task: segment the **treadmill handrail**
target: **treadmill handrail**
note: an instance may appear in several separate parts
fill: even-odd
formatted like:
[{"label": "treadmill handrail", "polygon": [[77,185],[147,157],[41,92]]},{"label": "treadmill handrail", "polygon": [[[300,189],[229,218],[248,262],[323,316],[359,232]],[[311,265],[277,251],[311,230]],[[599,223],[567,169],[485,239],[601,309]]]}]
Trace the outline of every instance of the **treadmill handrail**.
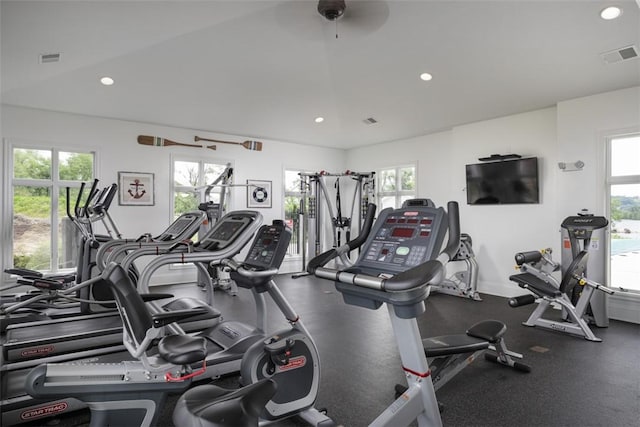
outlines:
[{"label": "treadmill handrail", "polygon": [[[109,262],[118,260],[121,255],[126,254],[131,251],[137,251],[143,248],[152,248],[154,251],[142,253],[138,253],[136,257],[144,255],[153,255],[155,250],[162,251],[176,242],[191,238],[198,230],[199,224],[206,219],[205,213],[200,211],[191,211],[186,214],[194,216],[193,225],[191,224],[183,230],[178,239],[170,240],[156,240],[157,236],[153,237],[151,241],[141,241],[139,237],[134,240],[130,239],[124,239],[112,240],[101,245],[96,256],[96,263],[101,272]],[[197,222],[198,227],[194,227]]]},{"label": "treadmill handrail", "polygon": [[[230,244],[214,251],[209,251],[205,250],[187,253],[167,253],[153,258],[146,266],[141,273],[138,282],[138,290],[142,293],[149,293],[151,276],[162,266],[171,264],[200,263],[205,263],[218,262],[222,259],[231,258],[241,251],[244,247],[253,237],[255,233],[261,225],[263,220],[263,215],[256,211],[244,210],[229,212],[226,216],[243,215],[248,214],[254,217],[253,220],[236,240]],[[153,302],[147,303],[153,312],[161,312],[161,308]],[[129,265],[125,262],[131,256],[127,256],[121,264],[123,268],[127,271]],[[168,326],[173,329],[175,333],[182,333],[176,325]]]}]

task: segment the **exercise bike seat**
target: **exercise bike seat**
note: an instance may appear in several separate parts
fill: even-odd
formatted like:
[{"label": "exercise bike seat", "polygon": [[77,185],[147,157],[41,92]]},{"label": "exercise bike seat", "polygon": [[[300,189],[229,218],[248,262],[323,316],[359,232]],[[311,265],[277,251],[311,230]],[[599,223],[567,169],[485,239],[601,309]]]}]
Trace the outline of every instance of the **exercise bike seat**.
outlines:
[{"label": "exercise bike seat", "polygon": [[220,427],[258,426],[260,414],[267,403],[275,394],[277,387],[276,381],[270,379],[265,379],[235,390],[229,390],[211,384],[203,385],[190,389],[180,397],[174,409],[173,418],[174,426]]},{"label": "exercise bike seat", "polygon": [[494,320],[485,320],[475,324],[466,331],[466,334],[458,334],[448,335],[426,338],[422,340],[424,350],[427,357],[437,357],[477,351],[487,349],[491,343],[496,343],[503,336],[506,331],[506,326],[501,322]]},{"label": "exercise bike seat", "polygon": [[203,337],[195,337],[187,335],[169,335],[162,338],[158,343],[158,351],[161,357],[168,362],[177,365],[189,365],[204,360],[207,354],[206,341]]},{"label": "exercise bike seat", "polygon": [[528,289],[540,296],[544,296],[552,298],[556,298],[561,296],[562,292],[558,290],[555,286],[545,281],[530,273],[521,273],[510,276],[509,279],[517,283],[521,288]]}]

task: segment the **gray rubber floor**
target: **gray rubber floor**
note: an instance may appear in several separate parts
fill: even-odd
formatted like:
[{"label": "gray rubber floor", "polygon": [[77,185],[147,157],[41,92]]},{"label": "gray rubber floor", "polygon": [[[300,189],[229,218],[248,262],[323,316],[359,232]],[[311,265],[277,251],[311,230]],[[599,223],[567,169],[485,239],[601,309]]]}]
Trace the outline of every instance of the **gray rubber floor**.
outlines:
[{"label": "gray rubber floor", "polygon": [[[597,343],[558,333],[521,326],[535,306],[510,308],[505,298],[483,295],[481,302],[433,293],[427,301],[427,311],[418,320],[423,337],[463,332],[476,322],[487,319],[498,319],[508,326],[505,338],[509,349],[524,355],[524,362],[532,367],[532,373],[523,373],[479,359],[462,371],[438,392],[438,399],[443,404],[442,419],[446,426],[600,426],[619,427],[640,425],[640,325],[611,321],[609,328],[593,328],[603,342]],[[309,277],[292,280],[288,274],[277,277],[277,283],[303,319],[318,345],[322,364],[320,391],[315,407],[327,409],[328,413],[338,424],[348,427],[367,426],[394,398],[394,385],[404,380],[386,308],[371,310],[346,305],[332,283]],[[227,319],[254,320],[253,300],[248,291],[242,290],[234,297],[216,291],[215,303]],[[85,412],[58,420],[58,426],[87,426],[88,416]],[[172,396],[160,417],[159,426],[171,426]],[[277,312],[268,319],[276,330],[287,325]],[[291,419],[275,424],[281,426],[298,426],[303,424]],[[224,378],[220,384],[233,387],[236,378]],[[185,288],[171,290],[176,294],[194,292]]]}]

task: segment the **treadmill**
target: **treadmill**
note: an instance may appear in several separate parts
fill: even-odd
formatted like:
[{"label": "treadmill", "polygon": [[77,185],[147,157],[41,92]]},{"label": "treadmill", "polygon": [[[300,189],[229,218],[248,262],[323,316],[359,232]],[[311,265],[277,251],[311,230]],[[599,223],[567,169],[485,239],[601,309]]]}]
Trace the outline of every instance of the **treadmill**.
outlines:
[{"label": "treadmill", "polygon": [[[110,301],[112,297],[108,290],[100,289],[89,284],[76,286],[68,285],[67,276],[62,276],[67,281],[63,283],[58,277],[43,277],[35,272],[27,278],[18,279],[21,284],[33,286],[42,290],[38,293],[28,294],[10,304],[6,304],[0,307],[0,317],[3,335],[8,325],[29,322],[50,322],[50,319],[59,318],[67,319],[71,316],[85,315],[96,312],[115,309],[115,305],[99,301]],[[94,263],[107,256],[113,248],[125,247],[130,251],[140,247],[154,247],[158,253],[165,252],[174,244],[189,239],[195,235],[206,216],[203,212],[195,211],[182,214],[163,232],[154,238],[154,242],[127,239],[113,240],[102,243],[99,250]],[[80,301],[79,306],[61,303],[63,301]],[[14,332],[13,340],[22,340],[19,332]],[[87,282],[89,278],[82,283]]]},{"label": "treadmill", "polygon": [[[24,378],[33,367],[45,363],[87,360],[103,363],[118,362],[130,359],[122,343],[122,327],[118,312],[114,313],[100,313],[85,321],[63,323],[39,322],[31,330],[17,326],[9,328],[10,338],[2,347],[1,388],[2,426],[32,421],[36,417],[42,417],[69,412],[83,407],[81,402],[74,399],[52,402],[44,402],[33,399],[24,392]],[[249,242],[262,222],[262,215],[254,211],[236,211],[225,215],[197,244],[190,243],[176,246],[169,254],[157,257],[192,258],[192,263],[207,263],[234,256]],[[203,301],[181,298],[164,305],[149,301],[155,311],[162,310],[188,309],[193,302],[193,306],[204,307]],[[189,333],[204,330],[211,326],[211,321],[202,321],[200,316],[196,316],[176,327]],[[237,366],[224,364],[225,360],[218,360],[224,365],[219,368],[230,372]],[[220,322],[220,313],[213,309],[216,323]],[[56,331],[64,331],[52,338]],[[20,341],[18,337],[22,338],[31,337]]]}]

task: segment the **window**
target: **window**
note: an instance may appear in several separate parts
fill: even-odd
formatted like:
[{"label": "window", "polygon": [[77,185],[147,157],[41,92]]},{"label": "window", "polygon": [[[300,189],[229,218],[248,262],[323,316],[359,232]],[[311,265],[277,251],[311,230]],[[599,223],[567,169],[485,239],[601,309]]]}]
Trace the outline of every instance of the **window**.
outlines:
[{"label": "window", "polygon": [[378,211],[388,207],[399,208],[405,200],[411,199],[416,197],[416,167],[411,165],[383,169],[377,172],[378,180],[378,200],[379,202]]},{"label": "window", "polygon": [[198,210],[198,206],[202,202],[210,201],[214,203],[220,203],[222,192],[228,192],[228,187],[216,186],[210,192],[207,200],[205,200],[205,190],[206,185],[214,183],[226,169],[228,165],[223,163],[212,162],[208,162],[201,160],[194,160],[174,159],[172,166],[173,186],[173,220],[184,213]]},{"label": "window", "polygon": [[611,221],[610,246],[610,283],[612,287],[617,287],[633,291],[640,292],[640,164],[640,134],[635,134],[609,138],[608,145],[609,171],[608,175],[609,211],[608,215]]},{"label": "window", "polygon": [[301,255],[300,228],[300,211],[303,195],[301,185],[301,178],[299,174],[302,171],[296,170],[285,170],[284,207],[284,213],[285,221],[292,230],[292,237],[288,248],[287,255],[294,256]]},{"label": "window", "polygon": [[[26,268],[46,272],[56,272],[75,268],[79,231],[66,215],[67,195],[67,186],[70,190],[70,201],[72,209],[78,194],[78,189],[82,182],[92,183],[94,175],[95,154],[90,152],[61,151],[56,149],[28,148],[13,146],[10,157],[12,206],[10,216],[12,220],[12,260],[9,264],[17,268]],[[88,189],[83,193],[88,195]]]}]

